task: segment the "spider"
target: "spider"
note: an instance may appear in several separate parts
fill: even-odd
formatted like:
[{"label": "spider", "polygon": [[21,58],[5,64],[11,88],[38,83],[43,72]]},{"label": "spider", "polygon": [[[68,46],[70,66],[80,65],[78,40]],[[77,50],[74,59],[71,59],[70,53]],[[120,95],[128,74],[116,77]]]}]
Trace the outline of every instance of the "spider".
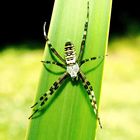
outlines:
[{"label": "spider", "polygon": [[[43,27],[44,35],[47,44],[49,48],[63,63],[60,63],[56,61],[40,61],[44,64],[53,64],[63,68],[65,68],[66,71],[63,74],[63,75],[58,78],[59,79],[55,81],[48,91],[43,94],[39,99],[31,108],[34,108],[34,111],[30,117],[28,118],[30,119],[39,111],[40,111],[47,101],[53,94],[64,82],[68,77],[71,77],[73,81],[78,81],[79,78],[82,82],[82,86],[83,85],[87,93],[88,93],[89,99],[94,110],[94,112],[98,121],[100,128],[102,128],[102,127],[98,113],[98,109],[94,92],[92,87],[90,83],[87,79],[85,75],[80,69],[80,67],[84,64],[89,61],[95,60],[100,58],[104,58],[104,56],[92,57],[91,58],[82,60],[82,56],[84,52],[84,49],[86,42],[88,28],[89,18],[89,0],[87,3],[87,13],[86,20],[84,26],[84,31],[81,44],[79,56],[77,58],[76,55],[75,48],[73,43],[69,41],[65,43],[65,47],[64,50],[65,54],[65,58],[61,57],[58,52],[54,49],[47,35],[45,30],[46,24],[46,22],[45,22]],[[39,106],[35,108],[34,107],[36,106]]]}]

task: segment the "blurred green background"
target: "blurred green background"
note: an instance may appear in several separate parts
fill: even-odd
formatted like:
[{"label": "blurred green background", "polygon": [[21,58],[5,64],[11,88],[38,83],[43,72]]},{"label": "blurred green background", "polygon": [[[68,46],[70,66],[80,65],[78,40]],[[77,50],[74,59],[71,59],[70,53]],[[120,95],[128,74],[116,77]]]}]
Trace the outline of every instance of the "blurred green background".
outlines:
[{"label": "blurred green background", "polygon": [[[9,12],[5,13],[5,9],[8,8],[7,2],[0,7],[0,16],[1,20],[0,25],[0,105],[0,140],[24,140],[29,123],[28,118],[31,112],[30,106],[32,105],[37,88],[42,65],[41,63],[45,41],[43,40],[42,29],[43,22],[47,20],[47,27],[49,26],[49,22],[53,5],[53,0],[46,0],[47,4],[42,3],[42,5],[36,4],[35,6],[35,1],[30,5],[27,1],[22,2],[23,9],[19,3],[13,4],[15,3],[10,4]],[[139,131],[140,127],[140,66],[140,31],[139,4],[135,2],[118,0],[113,2],[110,32],[110,35],[108,51],[108,57],[106,57],[102,87],[102,94],[100,102],[100,115],[103,125],[103,131],[98,126],[96,140],[140,140],[140,135]],[[41,9],[40,13],[35,9]]]},{"label": "blurred green background", "polygon": [[[140,127],[140,93],[140,64],[139,66],[140,59],[140,36],[135,36],[133,37],[120,37],[109,40],[108,55],[110,56],[106,57],[104,75],[102,87],[102,94],[100,102],[100,114],[104,127],[102,131],[98,126],[96,140],[104,140],[108,139],[113,140],[138,140],[140,137],[139,129]],[[43,51],[43,47],[39,49],[28,49],[35,44],[29,44],[18,44],[19,50],[14,46],[9,46],[5,49],[0,52],[0,104],[1,102],[0,111],[0,140],[12,140],[16,139],[20,140],[24,140],[29,122],[27,118],[29,117],[30,113],[30,107],[33,102],[37,87],[38,83],[42,65],[39,61],[42,59]],[[36,44],[40,47],[40,44]]]}]

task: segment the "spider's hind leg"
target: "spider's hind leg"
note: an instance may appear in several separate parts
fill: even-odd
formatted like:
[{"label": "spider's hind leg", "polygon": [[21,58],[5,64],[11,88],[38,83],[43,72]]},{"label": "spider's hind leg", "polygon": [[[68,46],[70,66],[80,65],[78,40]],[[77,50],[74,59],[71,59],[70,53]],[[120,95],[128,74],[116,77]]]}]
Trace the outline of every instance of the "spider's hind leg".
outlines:
[{"label": "spider's hind leg", "polygon": [[30,107],[33,108],[38,105],[39,101],[40,103],[44,98],[47,98],[48,93],[49,95],[50,90],[45,93],[40,97],[38,102],[37,102],[33,105]]},{"label": "spider's hind leg", "polygon": [[36,109],[33,109],[34,111],[29,118],[29,119],[33,118],[34,115],[39,111],[40,111],[45,104],[46,102],[49,98],[50,96],[51,98],[51,96],[62,84],[66,79],[68,77],[68,73],[67,72],[65,73],[60,77],[59,78],[57,81],[55,81],[48,91],[42,95],[39,99],[40,100],[36,102],[31,108],[35,108],[33,107],[37,106]]},{"label": "spider's hind leg", "polygon": [[90,83],[86,78],[84,74],[80,71],[79,75],[83,85],[87,92],[92,106],[94,110],[94,112],[98,121],[100,128],[102,128],[102,126],[98,112],[98,109],[96,100],[94,92],[92,87]]}]

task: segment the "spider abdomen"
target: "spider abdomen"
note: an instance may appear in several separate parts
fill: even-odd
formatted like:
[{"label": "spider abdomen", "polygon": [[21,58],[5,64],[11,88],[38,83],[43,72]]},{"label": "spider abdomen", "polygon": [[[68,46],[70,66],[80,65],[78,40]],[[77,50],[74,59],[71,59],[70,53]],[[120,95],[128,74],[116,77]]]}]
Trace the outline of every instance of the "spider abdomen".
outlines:
[{"label": "spider abdomen", "polygon": [[74,65],[76,62],[76,54],[74,46],[71,42],[66,42],[65,47],[65,56],[66,64],[69,65]]}]

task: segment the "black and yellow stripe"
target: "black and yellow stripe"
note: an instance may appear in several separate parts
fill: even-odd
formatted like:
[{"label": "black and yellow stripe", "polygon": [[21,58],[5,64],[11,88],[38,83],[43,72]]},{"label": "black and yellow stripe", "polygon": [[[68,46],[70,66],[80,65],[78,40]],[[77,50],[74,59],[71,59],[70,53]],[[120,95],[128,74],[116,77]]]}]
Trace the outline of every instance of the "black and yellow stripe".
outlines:
[{"label": "black and yellow stripe", "polygon": [[73,65],[76,61],[76,54],[74,45],[70,42],[66,42],[64,52],[65,50],[65,57],[67,66],[68,65],[73,63]]}]

